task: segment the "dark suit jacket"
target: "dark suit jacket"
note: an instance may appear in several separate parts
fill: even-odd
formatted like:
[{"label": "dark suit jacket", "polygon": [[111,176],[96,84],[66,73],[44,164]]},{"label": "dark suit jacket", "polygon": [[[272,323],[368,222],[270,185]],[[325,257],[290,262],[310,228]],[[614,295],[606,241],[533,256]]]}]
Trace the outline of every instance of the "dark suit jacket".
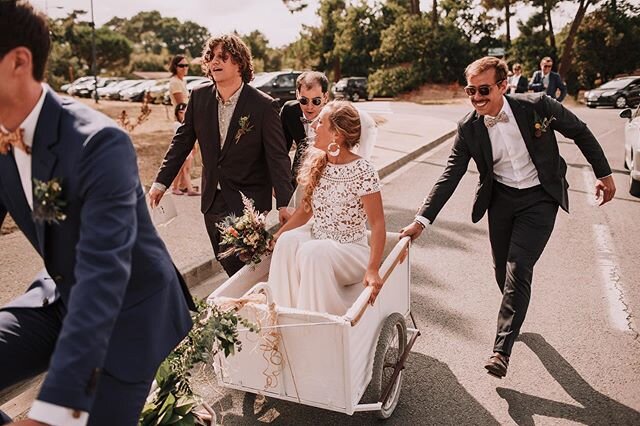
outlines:
[{"label": "dark suit jacket", "polygon": [[515,93],[526,93],[528,90],[528,82],[527,78],[523,75],[521,75],[518,80],[514,94]]},{"label": "dark suit jacket", "polygon": [[101,368],[124,382],[139,382],[153,376],[156,367],[188,332],[192,325],[186,302],[193,304],[190,297],[186,298],[179,276],[163,243],[152,224],[139,178],[135,152],[129,137],[107,117],[72,100],[62,99],[48,90],[36,127],[32,152],[32,177],[45,182],[57,177],[61,182],[66,219],[57,224],[35,223],[26,200],[13,154],[0,155],[0,224],[9,212],[23,233],[40,255],[53,280],[40,277],[26,294],[14,302],[14,306],[41,306],[51,301],[31,296],[49,293],[41,286],[54,285],[66,310],[60,334],[38,400],[89,412],[96,394],[90,384]]},{"label": "dark suit jacket", "polygon": [[[541,185],[558,203],[567,213],[569,208],[566,175],[567,166],[560,154],[554,130],[573,140],[591,165],[598,179],[612,173],[601,147],[587,126],[558,102],[543,94],[519,94],[506,96],[514,115],[530,156],[536,168]],[[472,213],[472,219],[474,223],[480,220],[489,206],[494,179],[491,142],[483,118],[474,111],[458,123],[458,132],[445,170],[431,191],[419,213],[433,223],[437,215],[453,193],[467,169],[469,161],[473,159],[477,166],[479,177]],[[538,137],[533,133],[537,115],[541,119],[554,117],[549,129]]]},{"label": "dark suit jacket", "polygon": [[[177,130],[155,181],[169,187],[197,139],[199,143],[203,160],[201,212],[205,213],[211,208],[218,183],[220,184],[222,195],[231,211],[241,215],[243,207],[240,191],[253,200],[258,211],[269,211],[272,207],[272,187],[274,191],[278,208],[287,206],[292,193],[290,162],[281,124],[278,115],[278,103],[269,96],[247,84],[244,84],[231,121],[224,146],[221,151],[218,118],[218,104],[215,85],[211,82],[194,89],[189,100],[183,125]],[[239,123],[240,117],[248,117],[251,130],[246,133],[236,142],[235,137],[240,127]]]},{"label": "dark suit jacket", "polygon": [[292,172],[295,187],[295,179],[297,178],[298,170],[302,163],[305,151],[309,144],[303,123],[301,121],[303,113],[299,103],[296,99],[285,103],[280,113],[280,117],[287,145],[287,149],[290,150],[294,141],[296,145],[296,150],[293,161]]},{"label": "dark suit jacket", "polygon": [[[544,92],[551,97],[561,102],[563,101],[567,94],[567,89],[561,77],[557,72],[551,71],[549,77],[549,84],[545,91],[543,83],[543,74],[541,70],[538,70],[533,73],[532,79],[528,87],[535,92]],[[559,89],[561,94],[556,98],[556,94]]]}]

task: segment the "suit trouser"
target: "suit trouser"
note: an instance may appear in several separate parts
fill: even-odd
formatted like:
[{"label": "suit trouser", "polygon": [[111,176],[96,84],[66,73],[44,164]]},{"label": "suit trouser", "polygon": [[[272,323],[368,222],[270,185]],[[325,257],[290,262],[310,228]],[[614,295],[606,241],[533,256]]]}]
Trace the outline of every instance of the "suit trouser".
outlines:
[{"label": "suit trouser", "polygon": [[[64,304],[59,300],[45,307],[29,308],[11,308],[0,310],[0,390],[35,376],[47,370],[65,315]],[[137,425],[139,416],[149,391],[153,377],[141,382],[131,383],[122,382],[103,370],[96,387],[94,401],[89,418],[88,425],[93,426],[130,426]],[[1,414],[0,424],[3,424]]]},{"label": "suit trouser", "polygon": [[506,186],[494,181],[491,203],[488,211],[489,231],[496,280],[503,295],[497,322],[497,333],[493,350],[509,356],[526,315],[530,299],[534,265],[541,255],[552,233],[559,204],[540,186],[520,190]]},{"label": "suit trouser", "polygon": [[[220,245],[221,235],[216,225],[221,222],[232,212],[226,203],[220,190],[216,190],[213,203],[209,210],[204,215],[205,224],[214,252],[217,259],[221,249]],[[229,277],[233,276],[237,272],[245,265],[234,255],[222,259],[218,259],[220,263]]]}]

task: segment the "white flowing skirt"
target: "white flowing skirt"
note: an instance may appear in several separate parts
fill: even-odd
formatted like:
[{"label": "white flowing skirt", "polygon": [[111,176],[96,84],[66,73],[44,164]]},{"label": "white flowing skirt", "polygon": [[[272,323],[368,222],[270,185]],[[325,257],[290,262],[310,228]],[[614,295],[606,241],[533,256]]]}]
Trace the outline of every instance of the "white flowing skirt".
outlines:
[{"label": "white flowing skirt", "polygon": [[345,244],[329,239],[314,239],[311,234],[311,223],[284,233],[279,238],[274,250],[271,260],[268,283],[275,301],[278,305],[318,312],[324,312],[340,316],[345,314],[364,288],[362,283],[368,262],[370,250],[366,240]]}]

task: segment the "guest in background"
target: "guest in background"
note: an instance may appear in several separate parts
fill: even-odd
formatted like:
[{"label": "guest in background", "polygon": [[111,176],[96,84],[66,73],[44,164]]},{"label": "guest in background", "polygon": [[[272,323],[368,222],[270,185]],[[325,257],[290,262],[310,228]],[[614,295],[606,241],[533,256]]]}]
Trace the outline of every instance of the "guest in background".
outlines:
[{"label": "guest in background", "polygon": [[[560,75],[556,72],[552,71],[553,61],[550,57],[544,57],[541,61],[540,65],[541,69],[535,72],[529,85],[529,88],[535,92],[544,92],[551,97],[559,102],[563,101],[567,94],[567,89]],[[559,95],[556,94],[560,91]]]},{"label": "guest in background", "polygon": [[528,90],[528,79],[522,75],[522,65],[518,63],[514,63],[512,67],[512,74],[509,78],[509,94],[518,93],[526,93]]},{"label": "guest in background", "polygon": [[188,72],[189,65],[184,55],[177,55],[173,57],[170,67],[171,76],[169,80],[169,93],[171,104],[174,108],[179,104],[184,103],[184,104],[188,103],[188,95],[189,95],[184,78]]}]

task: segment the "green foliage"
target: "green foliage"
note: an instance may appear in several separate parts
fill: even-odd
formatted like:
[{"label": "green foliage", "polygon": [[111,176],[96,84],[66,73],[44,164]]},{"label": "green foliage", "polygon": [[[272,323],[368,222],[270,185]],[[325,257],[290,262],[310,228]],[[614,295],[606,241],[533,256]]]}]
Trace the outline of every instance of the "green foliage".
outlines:
[{"label": "green foliage", "polygon": [[163,49],[160,54],[148,53],[133,53],[130,58],[131,62],[130,67],[131,71],[167,71],[167,65],[170,61],[171,57],[165,49]]},{"label": "green foliage", "polygon": [[334,40],[335,44],[332,56],[341,62],[341,71],[343,75],[354,76],[367,76],[372,65],[372,61],[371,52],[378,48],[380,41],[380,27],[373,10],[365,1],[362,1],[355,5],[351,5],[347,7],[342,18],[337,25],[338,30]]},{"label": "green foliage", "polygon": [[198,399],[194,393],[190,383],[192,369],[199,363],[207,362],[211,356],[222,351],[226,357],[242,349],[242,345],[238,338],[237,326],[241,325],[253,332],[259,331],[257,326],[238,316],[235,310],[223,311],[216,306],[211,306],[200,300],[197,304],[198,312],[193,317],[194,326],[189,334],[165,360],[160,366],[156,374],[155,379],[158,387],[153,395],[153,399],[146,403],[140,416],[139,426],[177,425],[182,426],[202,424],[192,411],[198,404]]},{"label": "green foliage", "polygon": [[473,46],[458,27],[453,24],[441,24],[436,31],[432,29],[430,20],[427,16],[407,15],[399,18],[396,23],[382,32],[380,48],[374,53],[375,62],[380,68],[370,76],[370,83],[374,94],[381,95],[394,96],[399,93],[415,88],[426,82],[447,83],[454,81],[460,81],[463,77],[464,69],[473,57]]},{"label": "green foliage", "polygon": [[538,13],[531,16],[526,23],[519,22],[518,26],[520,33],[519,37],[514,40],[508,53],[512,62],[520,62],[523,66],[523,74],[529,78],[539,67],[540,60],[546,56],[556,58],[557,54],[548,43],[547,34],[543,27],[546,18],[542,14]]},{"label": "green foliage", "polygon": [[611,3],[606,3],[596,11],[586,16],[576,36],[574,52],[577,85],[589,89],[594,87],[596,80],[607,81],[619,74],[633,72],[640,67],[640,9],[625,1],[617,2],[616,9],[613,8]]}]

